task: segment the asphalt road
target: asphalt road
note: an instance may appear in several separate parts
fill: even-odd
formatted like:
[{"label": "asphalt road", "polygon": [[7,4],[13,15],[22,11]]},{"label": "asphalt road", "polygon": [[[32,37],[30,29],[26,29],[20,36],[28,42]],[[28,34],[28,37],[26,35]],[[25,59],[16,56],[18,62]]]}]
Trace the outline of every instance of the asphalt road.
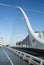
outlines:
[{"label": "asphalt road", "polygon": [[22,59],[17,56],[7,49],[5,48],[0,48],[0,65],[30,65]]}]

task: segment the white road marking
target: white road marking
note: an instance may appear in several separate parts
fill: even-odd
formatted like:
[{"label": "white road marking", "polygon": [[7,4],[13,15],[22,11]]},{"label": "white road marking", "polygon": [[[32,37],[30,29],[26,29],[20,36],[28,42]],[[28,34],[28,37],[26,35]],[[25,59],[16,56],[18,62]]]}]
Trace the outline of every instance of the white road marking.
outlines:
[{"label": "white road marking", "polygon": [[12,65],[14,65],[12,61],[5,50],[3,49],[4,52],[8,59],[11,64]]}]

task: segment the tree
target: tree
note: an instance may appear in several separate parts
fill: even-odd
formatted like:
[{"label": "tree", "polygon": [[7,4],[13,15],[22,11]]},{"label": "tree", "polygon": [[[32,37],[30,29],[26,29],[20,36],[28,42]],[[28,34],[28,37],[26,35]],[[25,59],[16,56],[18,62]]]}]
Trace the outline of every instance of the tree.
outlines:
[{"label": "tree", "polygon": [[16,45],[21,45],[21,40],[20,42],[16,42]]}]

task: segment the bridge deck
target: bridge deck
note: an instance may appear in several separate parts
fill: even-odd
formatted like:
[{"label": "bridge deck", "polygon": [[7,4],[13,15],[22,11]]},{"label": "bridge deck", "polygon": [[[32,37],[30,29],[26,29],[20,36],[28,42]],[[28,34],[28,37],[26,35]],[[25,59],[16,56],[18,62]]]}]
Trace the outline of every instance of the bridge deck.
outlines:
[{"label": "bridge deck", "polygon": [[0,48],[0,64],[3,65],[29,65],[29,64],[17,56],[7,49],[5,48]]}]

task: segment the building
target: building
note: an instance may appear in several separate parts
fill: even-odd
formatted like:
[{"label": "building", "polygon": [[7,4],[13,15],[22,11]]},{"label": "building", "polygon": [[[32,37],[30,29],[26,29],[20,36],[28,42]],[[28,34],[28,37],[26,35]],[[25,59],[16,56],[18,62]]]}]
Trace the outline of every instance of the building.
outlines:
[{"label": "building", "polygon": [[0,46],[2,46],[3,40],[2,36],[1,38],[0,36]]}]

